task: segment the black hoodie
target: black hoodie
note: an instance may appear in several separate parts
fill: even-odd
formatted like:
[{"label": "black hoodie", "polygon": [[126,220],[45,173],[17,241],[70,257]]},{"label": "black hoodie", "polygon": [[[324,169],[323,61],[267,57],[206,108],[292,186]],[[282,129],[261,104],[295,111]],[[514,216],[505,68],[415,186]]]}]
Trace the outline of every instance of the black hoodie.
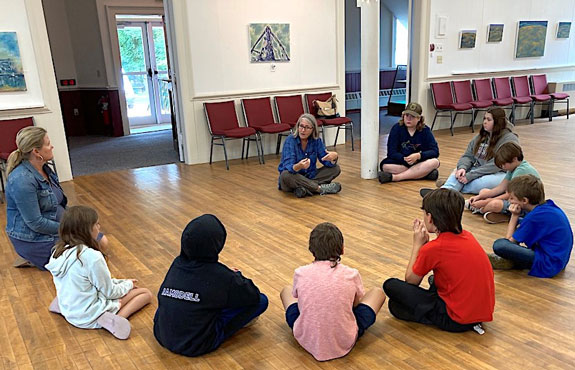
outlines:
[{"label": "black hoodie", "polygon": [[187,356],[198,356],[214,350],[216,335],[216,322],[222,309],[244,307],[258,304],[260,299],[259,290],[250,279],[245,278],[238,272],[233,271],[218,261],[218,255],[223,248],[226,238],[226,232],[222,223],[214,215],[202,215],[189,223],[183,232],[181,240],[181,253],[173,262],[158,292],[158,307],[154,320],[154,335],[160,344],[175,353]]}]

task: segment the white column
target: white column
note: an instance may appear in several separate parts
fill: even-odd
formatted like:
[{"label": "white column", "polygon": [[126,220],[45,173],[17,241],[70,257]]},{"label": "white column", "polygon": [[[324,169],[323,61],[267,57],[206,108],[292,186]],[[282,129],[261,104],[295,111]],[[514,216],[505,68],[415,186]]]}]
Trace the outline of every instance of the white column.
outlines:
[{"label": "white column", "polygon": [[380,31],[380,4],[379,0],[357,0],[357,4],[361,9],[361,177],[364,179],[372,179],[377,177],[379,155],[378,151],[379,141],[379,55],[380,43],[379,39]]}]

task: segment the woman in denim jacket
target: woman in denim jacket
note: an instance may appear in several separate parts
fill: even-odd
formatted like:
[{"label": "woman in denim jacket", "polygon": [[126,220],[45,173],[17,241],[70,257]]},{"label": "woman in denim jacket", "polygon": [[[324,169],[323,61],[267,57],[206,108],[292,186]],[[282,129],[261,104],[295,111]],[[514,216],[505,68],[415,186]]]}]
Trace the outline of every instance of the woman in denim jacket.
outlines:
[{"label": "woman in denim jacket", "polygon": [[53,158],[53,147],[45,129],[38,127],[26,127],[19,131],[16,138],[17,150],[11,153],[7,162],[7,182],[6,187],[7,221],[6,232],[16,251],[25,261],[18,260],[13,265],[17,267],[32,265],[44,270],[44,265],[48,262],[52,248],[58,238],[59,223],[67,203],[67,199],[59,183],[57,176],[46,163]]}]

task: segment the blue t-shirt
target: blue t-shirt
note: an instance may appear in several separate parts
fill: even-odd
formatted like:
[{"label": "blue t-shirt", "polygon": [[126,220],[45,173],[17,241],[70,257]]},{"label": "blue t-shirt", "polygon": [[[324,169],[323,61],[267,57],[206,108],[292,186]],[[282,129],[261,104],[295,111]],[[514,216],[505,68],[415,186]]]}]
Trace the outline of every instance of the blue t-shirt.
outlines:
[{"label": "blue t-shirt", "polygon": [[528,275],[539,277],[552,277],[565,268],[569,260],[573,245],[573,233],[568,219],[564,212],[551,200],[547,200],[544,204],[539,205],[526,215],[513,235],[515,240],[526,245],[535,252],[534,262]]}]

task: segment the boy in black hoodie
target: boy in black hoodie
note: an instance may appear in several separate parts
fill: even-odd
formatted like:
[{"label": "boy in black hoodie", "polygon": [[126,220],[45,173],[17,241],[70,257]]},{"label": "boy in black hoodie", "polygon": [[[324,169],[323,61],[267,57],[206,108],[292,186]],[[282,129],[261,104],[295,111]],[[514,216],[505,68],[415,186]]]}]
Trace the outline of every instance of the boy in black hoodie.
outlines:
[{"label": "boy in black hoodie", "polygon": [[160,344],[174,353],[195,357],[215,350],[228,338],[265,311],[268,305],[268,298],[261,293],[251,280],[243,277],[239,271],[234,271],[218,261],[218,255],[224,247],[227,232],[216,216],[205,214],[191,221],[183,232],[181,240],[181,253],[173,262],[158,293],[158,308],[154,320],[154,335]]}]

